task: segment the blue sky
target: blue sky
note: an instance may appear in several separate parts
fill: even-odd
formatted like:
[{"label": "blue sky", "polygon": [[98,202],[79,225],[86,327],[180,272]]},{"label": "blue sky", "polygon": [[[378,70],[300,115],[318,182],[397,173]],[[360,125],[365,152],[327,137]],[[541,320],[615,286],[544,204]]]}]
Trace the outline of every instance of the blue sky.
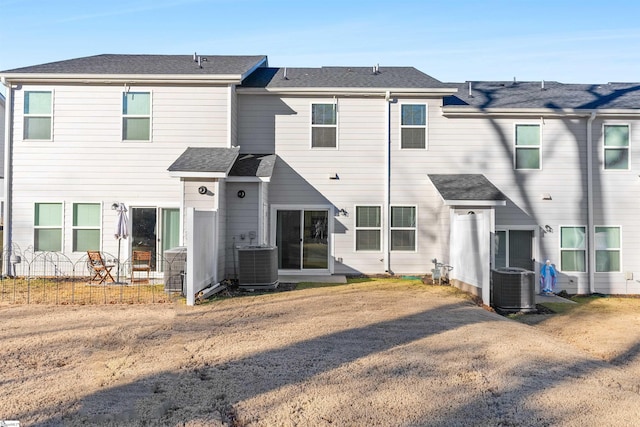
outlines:
[{"label": "blue sky", "polygon": [[271,66],[380,65],[413,66],[444,82],[474,80],[554,80],[570,83],[595,83],[640,81],[640,2],[613,0],[604,1],[454,0],[345,0],[339,1],[215,0],[0,0],[0,70],[104,53],[203,54],[266,54]]}]

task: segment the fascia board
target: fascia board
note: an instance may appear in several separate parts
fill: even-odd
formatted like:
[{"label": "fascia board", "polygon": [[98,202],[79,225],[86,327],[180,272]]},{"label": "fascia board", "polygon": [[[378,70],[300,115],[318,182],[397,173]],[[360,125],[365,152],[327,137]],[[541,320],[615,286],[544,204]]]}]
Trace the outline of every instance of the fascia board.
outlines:
[{"label": "fascia board", "polygon": [[382,88],[347,88],[341,87],[319,88],[256,88],[238,87],[236,91],[240,94],[265,95],[320,95],[343,96],[355,95],[370,96],[387,96],[394,97],[398,96],[415,97],[436,96],[440,97],[455,94],[458,90],[454,88],[430,88],[420,89]]},{"label": "fascia board", "polygon": [[640,109],[560,109],[538,108],[490,108],[460,107],[442,107],[442,112],[445,117],[466,117],[493,116],[533,116],[538,117],[542,116],[547,117],[589,117],[592,112],[596,112],[598,116],[636,116],[640,115]]},{"label": "fascia board", "polygon": [[446,206],[506,206],[506,201],[502,200],[444,200]]},{"label": "fascia board", "polygon": [[224,172],[199,172],[177,171],[170,171],[169,174],[171,177],[186,178],[223,178],[221,179],[227,178],[227,174]]},{"label": "fascia board", "polygon": [[242,75],[233,74],[205,75],[161,74],[138,75],[118,74],[60,74],[22,73],[20,74],[3,74],[2,76],[9,83],[70,83],[103,84],[143,83],[158,84],[168,83],[181,84],[240,84],[242,80]]}]

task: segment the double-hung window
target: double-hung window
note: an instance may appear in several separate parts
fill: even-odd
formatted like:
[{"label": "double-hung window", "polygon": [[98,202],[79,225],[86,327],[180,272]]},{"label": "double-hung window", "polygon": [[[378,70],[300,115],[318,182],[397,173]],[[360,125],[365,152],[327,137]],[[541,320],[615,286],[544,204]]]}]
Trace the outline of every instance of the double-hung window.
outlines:
[{"label": "double-hung window", "polygon": [[391,206],[391,250],[400,251],[416,251],[416,234],[417,230],[416,219],[416,206]]},{"label": "double-hung window", "polygon": [[62,251],[62,243],[63,207],[62,203],[35,203],[34,228],[34,247],[35,251]]},{"label": "double-hung window", "polygon": [[24,125],[23,136],[25,140],[52,140],[52,91],[26,91],[24,95]]},{"label": "double-hung window", "polygon": [[337,148],[337,111],[336,104],[332,103],[326,104],[318,104],[320,103],[311,105],[311,148]]},{"label": "double-hung window", "polygon": [[540,125],[536,124],[516,124],[515,129],[515,169],[540,169],[541,161],[540,162],[541,144],[541,132]]},{"label": "double-hung window", "polygon": [[73,203],[73,252],[84,252],[90,250],[100,250],[100,233],[101,205],[98,203]]},{"label": "double-hung window", "polygon": [[595,246],[596,268],[596,272],[617,272],[621,271],[621,231],[620,227],[602,226],[597,226],[595,229]]},{"label": "double-hung window", "polygon": [[356,239],[356,251],[381,251],[381,206],[356,206],[356,225],[355,229]]},{"label": "double-hung window", "polygon": [[427,107],[425,104],[403,104],[401,107],[401,149],[425,149],[427,145],[427,121],[426,123]]},{"label": "double-hung window", "polygon": [[560,228],[560,238],[561,270],[571,272],[586,272],[586,228],[583,226],[565,226]]},{"label": "double-hung window", "polygon": [[123,132],[122,137],[124,141],[151,141],[151,94],[148,92],[128,92],[123,94],[123,103],[122,107],[123,121],[122,126]]},{"label": "double-hung window", "polygon": [[605,124],[603,129],[604,137],[604,170],[629,170],[629,126],[625,124],[619,125],[613,125]]}]

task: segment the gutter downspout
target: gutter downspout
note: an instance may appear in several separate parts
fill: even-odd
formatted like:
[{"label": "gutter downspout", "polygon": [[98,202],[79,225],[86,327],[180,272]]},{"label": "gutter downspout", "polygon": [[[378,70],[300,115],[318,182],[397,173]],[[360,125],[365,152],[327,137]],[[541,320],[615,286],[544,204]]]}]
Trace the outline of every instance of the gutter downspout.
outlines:
[{"label": "gutter downspout", "polygon": [[13,123],[12,119],[13,105],[13,89],[3,76],[0,81],[7,89],[5,101],[5,121],[4,144],[4,200],[3,218],[4,222],[3,227],[3,236],[4,258],[2,261],[2,275],[12,274],[10,261],[12,253],[12,179],[12,169],[11,171],[12,160],[11,156],[12,150],[12,135]]},{"label": "gutter downspout", "polygon": [[390,228],[391,218],[391,209],[390,205],[391,189],[390,190],[391,182],[391,107],[390,105],[392,101],[390,91],[386,91],[385,96],[386,130],[385,128],[386,136],[385,169],[386,179],[385,178],[384,204],[386,223],[384,245],[384,250],[385,272],[389,274],[393,274],[391,268],[391,253],[390,246],[391,232]]},{"label": "gutter downspout", "polygon": [[587,220],[588,226],[587,251],[587,265],[589,281],[589,291],[591,294],[595,293],[595,255],[594,246],[595,238],[593,204],[593,134],[592,125],[597,115],[596,111],[592,112],[587,121]]}]

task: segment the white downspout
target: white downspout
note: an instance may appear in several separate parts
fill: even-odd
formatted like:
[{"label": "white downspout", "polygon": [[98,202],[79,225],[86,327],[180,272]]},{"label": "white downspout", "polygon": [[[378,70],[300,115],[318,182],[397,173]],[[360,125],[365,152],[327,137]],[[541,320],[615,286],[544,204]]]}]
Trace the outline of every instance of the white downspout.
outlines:
[{"label": "white downspout", "polygon": [[3,248],[5,248],[2,269],[2,274],[13,273],[10,269],[10,262],[12,242],[12,184],[12,172],[11,167],[12,161],[11,156],[13,120],[12,118],[13,106],[13,90],[10,83],[6,81],[5,77],[1,77],[1,82],[7,89],[5,100],[5,121],[4,144],[4,193],[5,197],[3,215],[4,222],[3,227]]},{"label": "white downspout", "polygon": [[593,204],[593,133],[592,126],[597,114],[593,111],[587,121],[587,220],[588,226],[587,237],[587,265],[589,281],[589,293],[595,293],[595,257],[594,244],[595,240]]},{"label": "white downspout", "polygon": [[390,240],[391,238],[390,224],[391,220],[390,215],[391,215],[390,200],[391,166],[391,109],[390,105],[392,101],[390,91],[386,91],[385,95],[386,131],[385,169],[384,214],[384,218],[386,218],[384,230],[385,230],[385,238],[383,239],[385,271],[387,273],[392,274],[391,265]]}]

